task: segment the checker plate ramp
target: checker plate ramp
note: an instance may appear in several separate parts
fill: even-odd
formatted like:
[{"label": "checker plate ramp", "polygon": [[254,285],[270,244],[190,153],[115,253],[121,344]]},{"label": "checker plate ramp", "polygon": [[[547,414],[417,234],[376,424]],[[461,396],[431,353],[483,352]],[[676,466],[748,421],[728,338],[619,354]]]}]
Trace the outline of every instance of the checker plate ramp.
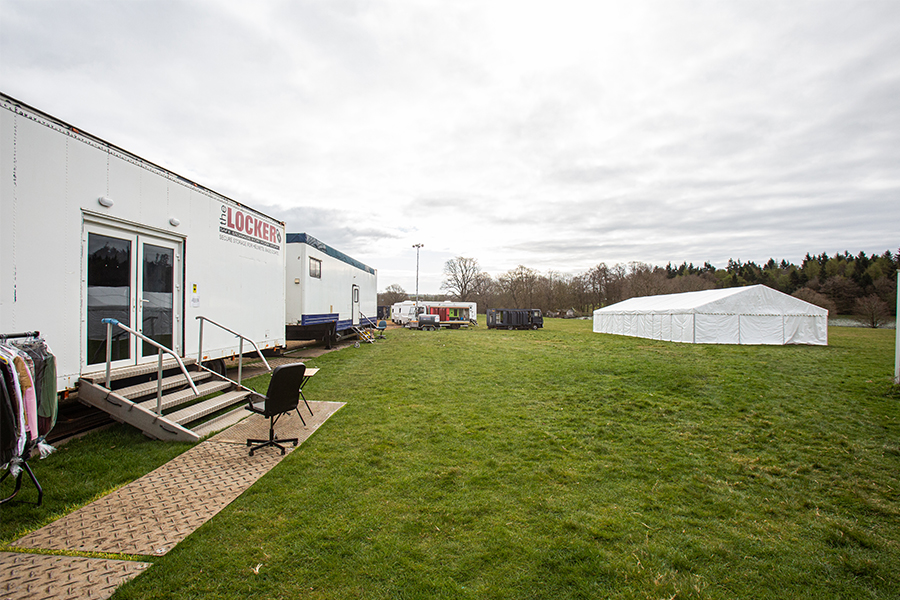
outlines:
[{"label": "checker plate ramp", "polygon": [[[247,437],[268,438],[269,420],[253,413],[246,419],[189,450],[147,475],[52,523],[13,542],[15,548],[161,556],[226,506],[284,458],[276,447],[260,449],[250,458],[246,444]],[[6,552],[0,552],[0,600],[81,599],[107,599],[117,587],[151,565],[147,562]],[[278,437],[298,437],[301,444],[333,414],[342,407],[343,403],[309,401],[315,416],[303,413],[304,427],[296,411],[283,416],[275,427]],[[287,453],[294,449],[288,444]]]},{"label": "checker plate ramp", "polygon": [[[16,547],[146,555],[162,555],[225,507],[283,458],[277,448],[264,448],[250,457],[245,442],[245,430],[268,436],[268,420],[258,415],[251,415],[248,419],[196,446],[145,476],[70,514],[14,542]],[[288,437],[287,433],[298,432],[303,441],[343,404],[336,403],[309,402],[316,416],[304,415],[308,426],[302,427],[296,413],[290,413],[279,421],[277,431],[281,437]]]},{"label": "checker plate ramp", "polygon": [[118,586],[142,572],[150,563],[133,561],[98,559],[78,557],[41,555],[0,552],[0,570],[3,574],[0,584],[0,598],[11,600],[72,600],[109,598]]},{"label": "checker plate ramp", "polygon": [[191,449],[147,475],[15,542],[17,547],[147,555],[162,555],[224,507],[278,462],[281,456],[274,452],[260,453],[258,462],[238,445],[206,442]]}]

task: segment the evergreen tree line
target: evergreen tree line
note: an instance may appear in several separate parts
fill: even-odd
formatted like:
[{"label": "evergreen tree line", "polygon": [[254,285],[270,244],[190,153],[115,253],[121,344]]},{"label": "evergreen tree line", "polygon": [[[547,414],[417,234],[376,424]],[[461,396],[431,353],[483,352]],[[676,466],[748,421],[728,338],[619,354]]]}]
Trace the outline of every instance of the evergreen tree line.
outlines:
[{"label": "evergreen tree line", "polygon": [[[602,262],[580,274],[568,274],[551,270],[543,273],[521,265],[495,278],[481,270],[476,259],[459,257],[445,263],[443,288],[446,292],[445,299],[477,302],[480,310],[490,307],[519,308],[540,308],[545,314],[588,315],[595,309],[633,297],[762,284],[828,309],[831,315],[844,314],[861,315],[870,311],[893,315],[896,307],[897,272],[900,267],[900,252],[885,251],[882,255],[859,252],[856,256],[846,252],[832,256],[807,254],[800,265],[772,259],[761,265],[752,261],[730,260],[725,268],[718,268],[707,262],[700,266],[685,263],[661,267],[639,262],[608,264]],[[390,304],[410,297],[399,285],[391,285],[379,297],[379,304]]]}]

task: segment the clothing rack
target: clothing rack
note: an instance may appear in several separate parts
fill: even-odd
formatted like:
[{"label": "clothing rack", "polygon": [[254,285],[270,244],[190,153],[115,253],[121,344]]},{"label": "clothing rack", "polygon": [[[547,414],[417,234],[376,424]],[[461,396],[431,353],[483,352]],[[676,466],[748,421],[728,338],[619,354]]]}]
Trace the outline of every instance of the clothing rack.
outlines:
[{"label": "clothing rack", "polygon": [[[35,446],[40,440],[31,440],[30,435],[20,456],[21,460],[20,466],[22,470],[18,473],[14,490],[11,495],[0,500],[0,505],[12,500],[18,493],[21,488],[23,475],[27,473],[34,484],[38,491],[38,497],[37,506],[41,506],[43,495],[43,489],[28,463],[32,451]],[[0,334],[0,342],[16,338],[37,338],[41,336],[39,331],[26,332],[7,334]],[[0,478],[0,482],[6,479],[12,472],[10,466]]]},{"label": "clothing rack", "polygon": [[27,332],[8,334],[0,334],[0,341],[8,339],[18,338],[33,337],[40,337],[40,331],[33,331],[31,332]]}]

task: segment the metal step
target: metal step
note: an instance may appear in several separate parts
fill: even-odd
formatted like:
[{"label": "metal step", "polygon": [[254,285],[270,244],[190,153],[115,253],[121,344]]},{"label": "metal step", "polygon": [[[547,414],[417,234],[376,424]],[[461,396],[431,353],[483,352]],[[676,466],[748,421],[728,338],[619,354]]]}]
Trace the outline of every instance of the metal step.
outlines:
[{"label": "metal step", "polygon": [[170,441],[184,441],[189,442],[198,441],[200,436],[189,429],[156,414],[132,402],[116,393],[86,379],[80,379],[78,387],[78,397],[79,401],[109,413],[115,420],[135,426],[151,438]]},{"label": "metal step", "polygon": [[166,415],[166,419],[181,425],[191,422],[243,401],[251,394],[251,392],[241,389],[222,394],[213,398],[203,401],[173,413]]},{"label": "metal step", "polygon": [[[229,381],[213,380],[215,381],[208,381],[197,386],[199,396],[195,396],[192,389],[188,387],[162,396],[161,409],[166,411],[186,402],[221,391],[229,390],[233,384]],[[137,404],[155,413],[157,406],[157,400],[155,395],[156,387],[154,381],[153,390],[154,393],[152,397]]]},{"label": "metal step", "polygon": [[[111,382],[132,377],[150,374],[155,374],[158,370],[158,363],[156,361],[149,363],[118,368],[110,370],[110,378]],[[105,370],[99,372],[83,374],[81,378],[82,379],[96,383],[105,383]],[[163,362],[163,370],[178,369],[178,363],[173,359],[165,359]],[[189,370],[192,365],[196,364],[196,358],[183,358],[182,362]]]},{"label": "metal step", "polygon": [[[133,400],[145,396],[152,394],[154,395],[154,403],[157,389],[157,381],[151,381],[115,390],[119,395]],[[162,383],[162,389],[166,390],[182,386],[187,385],[187,381],[183,373],[180,372],[175,375],[163,378]],[[190,371],[191,379],[196,383],[210,379],[213,375],[208,371]]]},{"label": "metal step", "polygon": [[245,405],[241,405],[233,410],[199,424],[191,428],[193,432],[202,438],[231,426],[250,416],[252,413],[246,410]]},{"label": "metal step", "polygon": [[[194,360],[186,359],[184,363],[193,365],[188,374],[197,386],[197,395],[188,387],[184,373],[177,370],[169,376],[163,378],[161,388],[170,392],[160,398],[161,411],[172,411],[167,414],[156,415],[158,382],[150,381],[111,391],[105,387],[105,373],[100,378],[87,376],[79,380],[78,397],[81,402],[108,412],[112,418],[139,428],[148,436],[155,439],[179,441],[197,441],[203,436],[233,424],[248,415],[242,406],[201,423],[196,423],[197,431],[193,431],[184,424],[194,423],[237,404],[246,404],[248,397],[255,393],[225,378],[204,369],[198,371]],[[141,365],[116,370],[110,377],[112,381],[139,376],[152,378],[158,371],[157,365]],[[166,369],[178,368],[175,360],[164,364]],[[225,392],[210,398],[199,400],[218,392]]]},{"label": "metal step", "polygon": [[354,325],[350,327],[356,334],[359,340],[375,344],[375,336],[369,329]]}]

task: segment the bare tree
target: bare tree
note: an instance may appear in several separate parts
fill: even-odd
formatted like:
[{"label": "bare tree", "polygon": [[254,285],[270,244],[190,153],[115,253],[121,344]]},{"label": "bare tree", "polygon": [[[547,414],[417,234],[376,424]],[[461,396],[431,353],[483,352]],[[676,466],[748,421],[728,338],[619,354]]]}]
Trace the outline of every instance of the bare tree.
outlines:
[{"label": "bare tree", "polygon": [[628,290],[627,271],[626,266],[620,263],[618,263],[609,268],[608,281],[606,288],[605,301],[605,305],[614,304],[631,297]]},{"label": "bare tree", "polygon": [[545,275],[539,276],[536,285],[536,302],[533,308],[539,308],[546,313],[553,310],[558,310],[563,307],[570,308],[568,289],[571,279],[570,275],[551,270]]},{"label": "bare tree", "polygon": [[458,301],[469,301],[479,284],[479,280],[484,276],[475,258],[456,257],[447,261],[444,266],[445,279],[440,288],[445,289]]},{"label": "bare tree", "polygon": [[499,283],[502,291],[506,297],[505,300],[511,303],[511,308],[530,308],[533,306],[535,287],[538,277],[538,273],[532,269],[521,265],[500,276]]},{"label": "bare tree", "polygon": [[378,304],[383,306],[388,305],[392,305],[395,303],[403,301],[408,299],[408,293],[398,284],[390,284],[382,293],[378,294]]},{"label": "bare tree", "polygon": [[837,314],[837,308],[834,302],[826,296],[815,291],[808,287],[804,287],[796,291],[791,295],[795,297],[825,309],[829,311],[829,314],[833,316]]},{"label": "bare tree", "polygon": [[479,305],[487,307],[492,304],[497,291],[497,285],[489,273],[484,272],[480,272],[473,283],[471,290],[470,301],[476,301]]},{"label": "bare tree", "polygon": [[872,294],[866,297],[856,299],[854,306],[854,311],[862,324],[872,328],[876,328],[884,324],[889,315],[889,311],[887,306],[876,294]]},{"label": "bare tree", "polygon": [[639,297],[655,295],[665,293],[667,278],[664,270],[645,263],[635,261],[628,264],[628,270],[629,296],[634,297]]},{"label": "bare tree", "polygon": [[669,280],[667,293],[680,293],[692,291],[697,291],[710,289],[714,289],[716,285],[714,275],[708,273],[703,275],[693,274],[679,276]]},{"label": "bare tree", "polygon": [[583,312],[589,312],[595,307],[592,298],[588,281],[589,275],[586,273],[571,277],[568,287],[568,296],[570,299],[571,308],[577,307]]},{"label": "bare tree", "polygon": [[584,278],[584,283],[590,296],[588,310],[603,307],[607,299],[608,288],[610,281],[610,271],[605,263],[600,263],[587,271]]}]

